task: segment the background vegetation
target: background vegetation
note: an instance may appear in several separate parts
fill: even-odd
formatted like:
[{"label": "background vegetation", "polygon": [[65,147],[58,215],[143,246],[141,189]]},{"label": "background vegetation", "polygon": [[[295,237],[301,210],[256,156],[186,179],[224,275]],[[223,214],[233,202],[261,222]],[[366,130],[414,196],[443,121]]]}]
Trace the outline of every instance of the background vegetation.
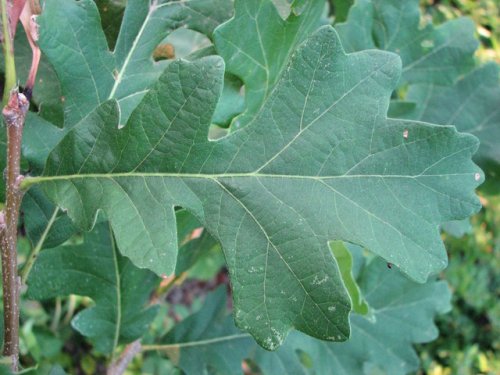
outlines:
[{"label": "background vegetation", "polygon": [[[483,211],[472,219],[472,226],[465,236],[456,238],[450,235],[443,235],[450,260],[449,266],[442,275],[448,282],[453,291],[452,303],[453,307],[450,313],[438,317],[437,322],[441,336],[435,341],[419,348],[422,361],[422,372],[434,375],[463,374],[500,374],[500,306],[499,302],[500,294],[500,196],[483,196]],[[478,59],[484,61],[495,61],[500,63],[500,0],[424,0],[422,6],[423,10],[434,22],[438,23],[461,16],[470,16],[477,25],[477,33],[482,45],[477,52]]]}]

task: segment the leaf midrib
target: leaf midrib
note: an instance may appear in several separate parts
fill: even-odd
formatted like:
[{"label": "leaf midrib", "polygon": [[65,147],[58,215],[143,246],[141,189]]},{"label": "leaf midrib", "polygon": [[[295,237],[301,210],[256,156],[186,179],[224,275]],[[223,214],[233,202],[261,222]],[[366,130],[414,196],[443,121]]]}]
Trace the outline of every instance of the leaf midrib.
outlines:
[{"label": "leaf midrib", "polygon": [[325,180],[353,178],[394,178],[415,179],[419,177],[433,177],[456,176],[461,176],[474,175],[471,173],[424,174],[408,175],[383,175],[375,174],[353,175],[321,176],[295,175],[255,173],[232,173],[210,174],[178,173],[144,172],[127,172],[123,173],[101,173],[79,174],[51,176],[28,177],[23,180],[20,187],[25,190],[36,184],[57,181],[92,178],[99,179],[99,178],[106,179],[124,178],[128,177],[137,178],[159,177],[164,178],[176,178],[205,179],[214,180],[232,178],[260,178],[297,179],[318,181]]},{"label": "leaf midrib", "polygon": [[[415,179],[417,183],[421,183],[416,178],[423,176],[424,177],[438,176],[442,177],[444,175],[424,175],[421,173],[415,176],[403,175],[349,175],[327,176],[309,176],[287,175],[276,175],[256,173],[216,174],[191,174],[169,173],[132,173],[110,174],[93,174],[75,175],[47,176],[27,178],[22,182],[21,187],[26,188],[36,183],[60,181],[76,179],[93,178],[109,179],[115,182],[115,178],[128,178],[126,177],[139,178],[153,177],[160,178],[177,178],[208,179],[220,185],[219,179],[225,179],[234,177],[258,178],[289,178],[307,180],[318,182],[333,190],[338,194],[340,193],[334,189],[323,181],[329,179],[358,178],[394,178]],[[382,220],[382,222],[395,230],[401,235],[407,238],[423,250],[426,251],[419,243],[393,226],[393,225]],[[470,173],[458,173],[446,175],[473,175]],[[381,220],[381,218],[371,212],[367,211],[369,214],[373,215],[376,219]],[[348,199],[358,206],[360,205],[350,199]],[[431,255],[436,256],[427,251]]]}]

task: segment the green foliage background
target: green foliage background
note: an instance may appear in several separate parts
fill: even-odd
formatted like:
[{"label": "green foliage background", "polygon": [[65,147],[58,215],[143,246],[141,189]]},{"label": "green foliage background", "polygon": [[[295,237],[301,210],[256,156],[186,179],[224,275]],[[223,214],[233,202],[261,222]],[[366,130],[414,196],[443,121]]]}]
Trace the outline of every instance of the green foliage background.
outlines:
[{"label": "green foliage background", "polygon": [[[472,228],[464,237],[456,238],[449,235],[443,235],[450,259],[449,267],[443,272],[442,277],[447,280],[453,291],[452,301],[453,307],[449,314],[438,316],[437,322],[441,335],[435,342],[418,347],[422,361],[422,373],[437,375],[468,374],[500,374],[500,306],[499,302],[500,296],[500,200],[498,196],[485,196],[483,201],[484,205],[483,211],[472,219]],[[423,0],[422,8],[430,19],[438,23],[461,16],[469,16],[475,21],[481,45],[476,54],[480,60],[500,62],[500,0]]]},{"label": "green foliage background", "polygon": [[445,234],[445,242],[449,253],[450,261],[449,265],[442,275],[449,283],[453,291],[452,303],[453,307],[449,314],[439,316],[437,320],[441,335],[435,342],[419,347],[423,368],[430,374],[497,374],[500,370],[500,359],[498,355],[500,348],[500,306],[498,302],[500,295],[500,199],[496,197],[485,197],[485,209],[472,219],[472,232],[459,239]]}]

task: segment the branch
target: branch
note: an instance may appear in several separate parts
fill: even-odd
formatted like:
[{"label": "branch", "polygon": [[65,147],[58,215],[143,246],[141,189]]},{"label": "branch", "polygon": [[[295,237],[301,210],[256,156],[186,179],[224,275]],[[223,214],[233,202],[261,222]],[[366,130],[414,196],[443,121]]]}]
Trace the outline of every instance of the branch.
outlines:
[{"label": "branch", "polygon": [[5,58],[5,83],[3,99],[5,106],[2,113],[7,130],[8,141],[7,156],[7,173],[6,206],[2,222],[1,248],[3,289],[4,319],[4,345],[3,352],[5,356],[10,358],[12,372],[18,370],[19,354],[19,298],[20,286],[17,275],[17,225],[21,195],[19,188],[20,155],[21,151],[21,138],[25,115],[29,104],[24,95],[18,93],[18,89],[14,88],[16,84],[16,76],[12,34],[10,27],[9,11],[6,0],[0,0],[3,31],[3,50]]},{"label": "branch", "polygon": [[20,188],[20,183],[23,178],[20,174],[21,146],[22,133],[26,114],[29,106],[28,99],[16,89],[11,91],[9,100],[2,112],[7,129],[7,174],[5,220],[5,227],[2,238],[2,263],[4,310],[4,355],[11,358],[11,369],[16,372],[18,368],[19,346],[19,303],[20,283],[17,273],[17,227],[19,215],[19,210],[22,198],[22,192]]},{"label": "branch", "polygon": [[[19,216],[19,211],[23,194],[20,185],[23,177],[20,173],[22,133],[28,108],[31,95],[40,58],[40,51],[36,43],[38,36],[38,27],[36,23],[35,8],[39,11],[35,5],[39,4],[37,0],[0,0],[3,38],[2,42],[5,62],[5,82],[3,100],[5,106],[2,112],[7,131],[6,203],[5,209],[0,218],[0,234],[2,266],[4,317],[4,345],[3,352],[5,356],[10,358],[11,370],[15,372],[19,367],[19,298],[21,284],[17,272],[17,228]],[[21,19],[33,52],[32,65],[26,88],[26,96],[20,93],[16,83],[16,76],[13,39],[18,20]]]}]

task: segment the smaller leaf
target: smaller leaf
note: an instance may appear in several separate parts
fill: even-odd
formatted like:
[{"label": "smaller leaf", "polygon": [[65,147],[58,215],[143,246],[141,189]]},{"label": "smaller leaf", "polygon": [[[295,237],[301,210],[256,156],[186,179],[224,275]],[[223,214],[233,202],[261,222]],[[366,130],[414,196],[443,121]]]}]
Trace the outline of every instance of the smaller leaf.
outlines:
[{"label": "smaller leaf", "polygon": [[357,0],[351,8],[346,22],[335,26],[348,53],[352,52],[375,48],[398,53],[402,59],[403,67],[401,83],[432,82],[438,84],[448,84],[473,67],[474,63],[473,54],[479,44],[474,35],[475,26],[471,19],[461,18],[449,21],[435,28],[430,24],[420,27],[420,9],[418,0]]},{"label": "smaller leaf", "polygon": [[390,104],[390,105],[388,113],[388,117],[393,118],[403,118],[413,111],[415,110],[416,104],[416,103],[406,101],[398,100],[392,100]]},{"label": "smaller leaf", "polygon": [[[324,6],[324,2],[316,0],[307,2],[300,16],[288,9],[296,4],[286,4],[281,0],[235,0],[235,16],[227,22],[218,27],[214,34],[215,45],[218,52],[224,59],[227,65],[227,71],[241,78],[245,84],[246,104],[246,112],[233,124],[233,128],[243,126],[253,118],[273,89],[284,70],[294,49],[320,25],[320,19]],[[286,19],[282,18],[287,14]]]},{"label": "smaller leaf", "polygon": [[351,254],[342,241],[335,241],[330,243],[330,247],[337,261],[343,281],[351,299],[353,311],[362,315],[366,315],[369,310],[369,306],[363,298],[352,273],[353,261]]},{"label": "smaller leaf", "polygon": [[241,373],[241,360],[247,356],[249,348],[255,344],[250,335],[242,333],[234,325],[232,317],[227,315],[226,304],[227,299],[225,286],[221,286],[215,292],[208,296],[202,309],[174,327],[161,342],[168,346],[165,350],[172,362],[187,374],[203,374],[208,373],[208,369],[217,369],[216,373],[227,374],[236,374]]},{"label": "smaller leaf", "polygon": [[183,245],[179,250],[175,274],[178,275],[188,270],[193,267],[203,254],[208,252],[215,247],[219,245],[208,232],[204,231],[203,232],[200,237],[192,240]]},{"label": "smaller leaf", "polygon": [[[46,229],[57,207],[48,199],[40,188],[36,187],[31,189],[24,195],[21,209],[24,214],[24,221],[26,233],[34,247],[39,240]],[[43,244],[43,248],[51,248],[60,245],[70,238],[77,230],[68,216],[60,210],[45,239]]]},{"label": "smaller leaf", "polygon": [[188,211],[183,209],[179,209],[181,210],[176,211],[176,218],[178,238],[178,243],[182,244],[186,243],[194,230],[202,226],[198,219]]},{"label": "smaller leaf", "polygon": [[142,336],[145,330],[156,314],[157,307],[145,307],[150,292],[158,282],[158,278],[150,271],[136,268],[127,258],[120,256],[113,243],[107,222],[98,223],[92,232],[86,235],[83,244],[74,246],[65,246],[43,251],[39,256],[28,279],[28,297],[32,299],[45,299],[72,294],[87,296],[94,300],[95,306],[86,309],[77,314],[72,322],[73,327],[90,340],[98,352],[111,353],[119,343],[128,343]]},{"label": "smaller leaf", "polygon": [[114,48],[120,29],[121,23],[125,10],[127,0],[94,0],[99,10],[101,21],[103,28],[108,44],[110,48]]}]

